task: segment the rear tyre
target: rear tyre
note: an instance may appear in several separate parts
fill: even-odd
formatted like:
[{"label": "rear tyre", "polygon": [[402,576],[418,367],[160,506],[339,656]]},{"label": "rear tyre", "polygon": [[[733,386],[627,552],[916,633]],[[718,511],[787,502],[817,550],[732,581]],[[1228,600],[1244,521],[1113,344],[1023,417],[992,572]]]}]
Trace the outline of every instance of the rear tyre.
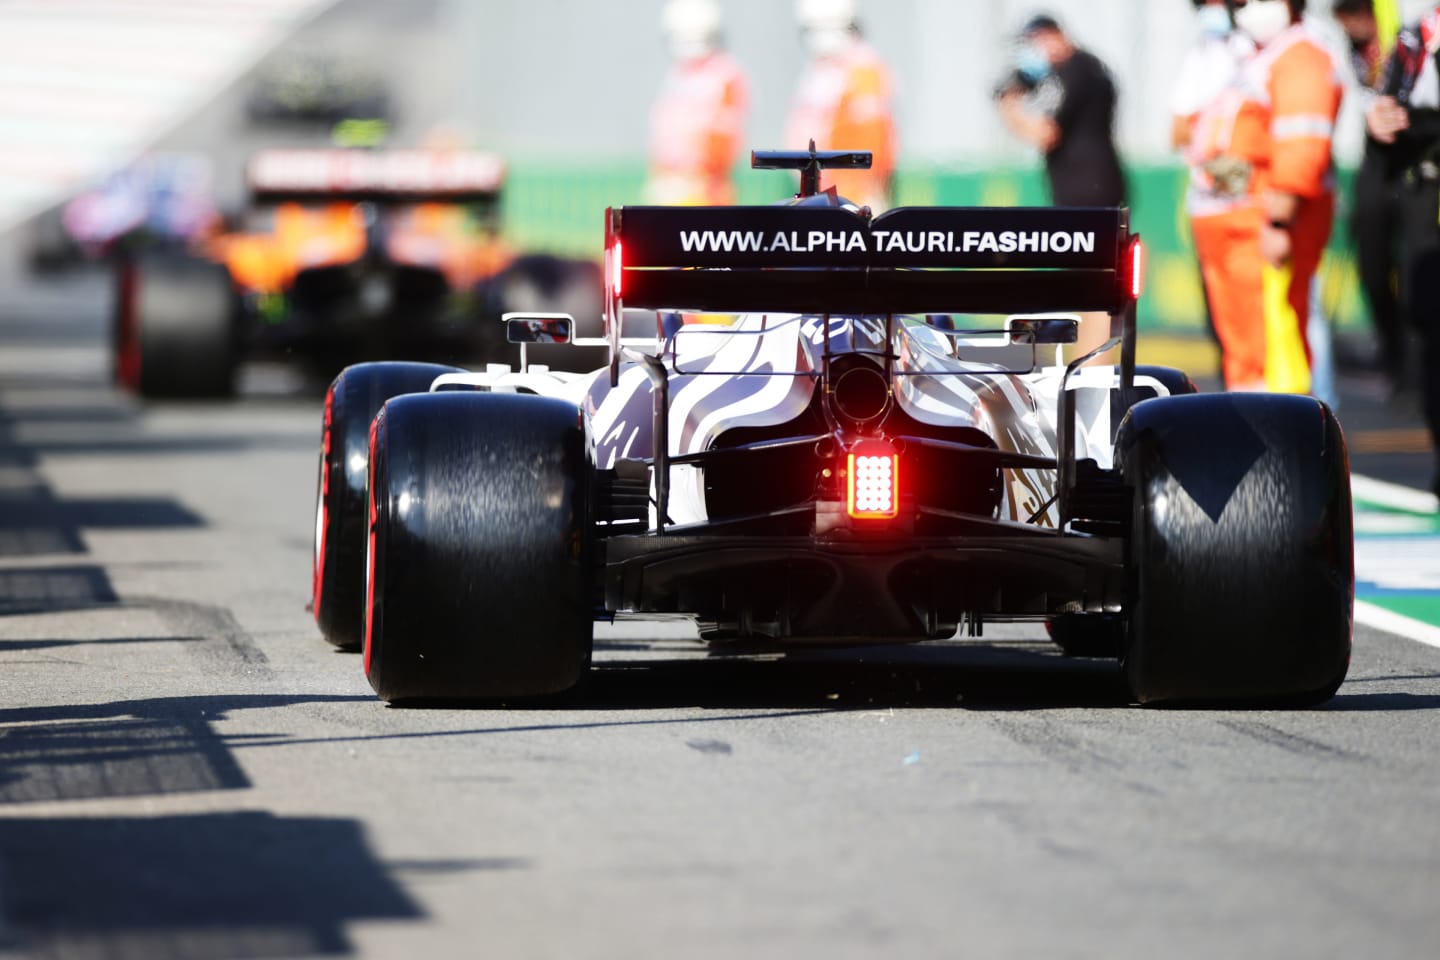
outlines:
[{"label": "rear tyre", "polygon": [[154,254],[119,262],[113,338],[116,382],[148,398],[214,398],[234,395],[240,356],[240,303],[227,269],[221,264],[189,256]]},{"label": "rear tyre", "polygon": [[1134,406],[1120,430],[1116,451],[1135,496],[1130,559],[1132,618],[1123,664],[1135,698],[1146,703],[1308,705],[1329,699],[1346,676],[1350,651],[1354,580],[1351,505],[1347,454],[1338,423],[1328,407],[1309,397],[1251,394],[1172,396]]},{"label": "rear tyre", "polygon": [[32,220],[29,229],[30,240],[29,261],[31,272],[40,275],[52,274],[78,265],[83,257],[81,249],[69,234],[64,222],[64,207],[55,207],[41,213]]},{"label": "rear tyre", "polygon": [[325,639],[338,647],[359,649],[363,639],[365,556],[367,543],[365,505],[371,420],[387,400],[403,394],[426,391],[435,378],[446,373],[460,372],[459,368],[435,364],[385,362],[348,366],[330,385],[325,399],[317,497],[311,610]]},{"label": "rear tyre", "polygon": [[511,700],[562,693],[578,684],[590,661],[593,627],[591,500],[595,465],[586,423],[575,405],[554,399],[512,394],[440,393],[400,397],[387,403],[375,421],[371,439],[365,672],[376,692],[385,700]]}]

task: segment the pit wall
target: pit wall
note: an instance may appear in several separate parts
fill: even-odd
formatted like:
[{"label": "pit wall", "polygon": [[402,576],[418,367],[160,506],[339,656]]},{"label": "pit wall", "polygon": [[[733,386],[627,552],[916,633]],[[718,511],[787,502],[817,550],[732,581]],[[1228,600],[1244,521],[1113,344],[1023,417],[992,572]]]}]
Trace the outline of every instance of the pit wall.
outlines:
[{"label": "pit wall", "polygon": [[[594,256],[603,235],[603,208],[643,202],[644,168],[631,163],[579,168],[513,162],[504,200],[505,231],[517,246],[579,256]],[[1177,333],[1204,331],[1205,323],[1203,298],[1183,203],[1186,174],[1180,166],[1134,164],[1127,170],[1133,211],[1132,227],[1142,235],[1147,246],[1146,294],[1140,315],[1141,328]],[[1007,206],[1044,204],[1048,197],[1041,169],[933,168],[904,169],[897,177],[897,205]],[[1320,276],[1320,303],[1326,315],[1339,327],[1359,326],[1366,320],[1344,221],[1351,178],[1348,170],[1341,175],[1341,209]],[[746,170],[737,177],[741,204],[762,204],[782,199],[795,191],[791,173]]]}]

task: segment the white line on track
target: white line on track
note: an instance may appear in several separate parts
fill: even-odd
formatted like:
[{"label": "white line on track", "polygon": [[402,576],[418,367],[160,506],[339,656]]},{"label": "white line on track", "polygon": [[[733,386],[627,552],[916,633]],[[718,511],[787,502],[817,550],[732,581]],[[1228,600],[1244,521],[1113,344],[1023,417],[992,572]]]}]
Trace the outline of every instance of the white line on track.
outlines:
[{"label": "white line on track", "polygon": [[1354,618],[1357,623],[1440,649],[1440,627],[1436,627],[1388,610],[1364,601],[1357,600],[1354,605]]},{"label": "white line on track", "polygon": [[[1432,515],[1440,510],[1440,503],[1434,495],[1405,486],[1360,475],[1352,475],[1351,482],[1353,496],[1380,506],[1419,514]],[[1440,628],[1358,599],[1354,606],[1354,619],[1358,623],[1433,647],[1440,648]]]},{"label": "white line on track", "polygon": [[1351,474],[1352,495],[1380,506],[1424,514],[1433,514],[1440,510],[1440,504],[1435,495],[1409,487],[1356,474]]}]

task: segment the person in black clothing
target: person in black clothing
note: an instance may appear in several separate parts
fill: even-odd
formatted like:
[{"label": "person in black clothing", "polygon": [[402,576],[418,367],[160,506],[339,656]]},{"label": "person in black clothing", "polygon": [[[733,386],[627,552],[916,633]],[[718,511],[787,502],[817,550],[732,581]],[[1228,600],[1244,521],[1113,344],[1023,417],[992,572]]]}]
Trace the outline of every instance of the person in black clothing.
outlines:
[{"label": "person in black clothing", "polygon": [[1400,274],[1400,301],[1423,342],[1421,365],[1425,412],[1436,453],[1435,494],[1440,498],[1440,4],[1428,5],[1429,11],[1401,31],[1382,78],[1379,96],[1366,112],[1367,131],[1384,154],[1388,174],[1398,180],[1402,196],[1400,207],[1402,266]]},{"label": "person in black clothing", "polygon": [[[1356,174],[1349,227],[1356,254],[1359,278],[1379,345],[1382,368],[1395,392],[1404,389],[1407,383],[1407,339],[1396,296],[1397,248],[1403,200],[1399,182],[1389,171],[1385,147],[1367,135],[1362,163]],[[1373,0],[1337,0],[1331,10],[1349,41],[1350,63],[1367,109],[1379,94],[1384,60]]]},{"label": "person in black clothing", "polygon": [[1126,187],[1112,133],[1118,93],[1108,70],[1096,56],[1076,47],[1053,18],[1043,15],[1032,18],[1022,30],[1023,45],[1014,83],[1001,90],[999,98],[1000,113],[1010,131],[1043,152],[1054,205],[1064,206],[1123,206],[1126,201]]},{"label": "person in black clothing", "polygon": [[[1054,18],[1042,14],[1028,21],[1021,32],[1022,46],[1016,72],[995,92],[1001,118],[1013,134],[1043,152],[1053,205],[1061,206],[1126,206],[1126,184],[1112,134],[1118,93],[1108,70],[1096,56],[1075,46]],[[1076,356],[1104,342],[1110,331],[1099,315],[1083,319]]]}]

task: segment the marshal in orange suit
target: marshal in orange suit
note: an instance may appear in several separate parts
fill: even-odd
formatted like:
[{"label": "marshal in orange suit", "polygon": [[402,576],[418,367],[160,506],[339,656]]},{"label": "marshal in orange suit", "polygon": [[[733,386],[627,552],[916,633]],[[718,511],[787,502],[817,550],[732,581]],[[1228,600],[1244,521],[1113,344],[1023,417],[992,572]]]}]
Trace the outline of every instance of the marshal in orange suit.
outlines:
[{"label": "marshal in orange suit", "polygon": [[[1274,367],[1287,342],[1303,352],[1311,285],[1331,229],[1335,203],[1331,141],[1343,91],[1339,64],[1302,22],[1305,0],[1250,0],[1237,6],[1236,23],[1256,44],[1258,53],[1243,69],[1238,83],[1207,110],[1197,123],[1196,161],[1211,174],[1218,196],[1229,196],[1234,202],[1216,207],[1214,215],[1194,219],[1196,243],[1222,348],[1225,383],[1229,389],[1267,389],[1267,362],[1271,367],[1270,387],[1276,388]],[[1265,315],[1265,267],[1284,271],[1288,309],[1282,327]],[[1308,388],[1308,373],[1297,388]]]},{"label": "marshal in orange suit", "polygon": [[787,147],[804,150],[812,139],[821,150],[870,150],[873,164],[868,170],[825,171],[823,186],[834,186],[841,196],[879,212],[889,207],[896,160],[896,142],[890,73],[876,52],[859,34],[855,0],[797,0],[796,13],[810,58],[799,81],[790,109],[785,140]]}]

